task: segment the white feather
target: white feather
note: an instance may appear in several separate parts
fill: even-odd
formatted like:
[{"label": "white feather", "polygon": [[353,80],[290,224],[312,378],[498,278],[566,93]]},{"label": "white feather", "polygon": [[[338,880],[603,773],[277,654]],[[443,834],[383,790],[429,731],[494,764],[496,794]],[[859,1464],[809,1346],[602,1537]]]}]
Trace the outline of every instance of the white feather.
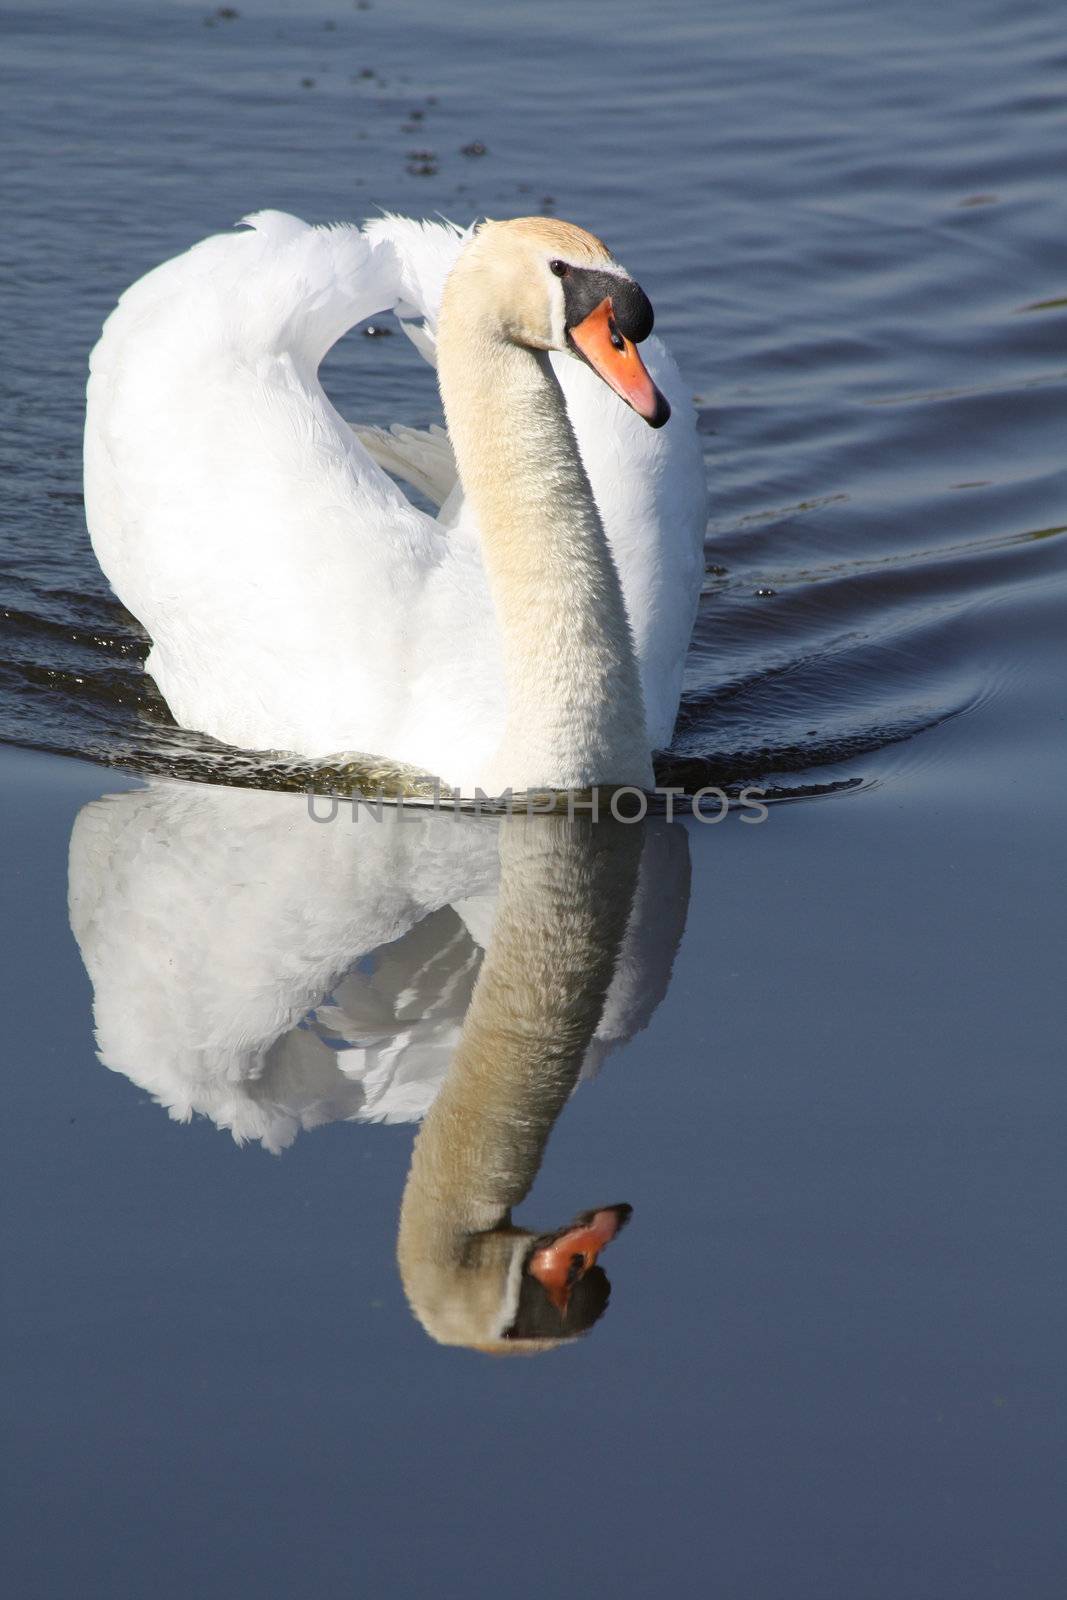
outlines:
[{"label": "white feather", "polygon": [[388,430],[370,425],[353,424],[353,431],[377,463],[386,471],[401,478],[441,507],[456,486],[458,477],[455,459],[446,430],[437,425],[426,431],[394,424]]}]

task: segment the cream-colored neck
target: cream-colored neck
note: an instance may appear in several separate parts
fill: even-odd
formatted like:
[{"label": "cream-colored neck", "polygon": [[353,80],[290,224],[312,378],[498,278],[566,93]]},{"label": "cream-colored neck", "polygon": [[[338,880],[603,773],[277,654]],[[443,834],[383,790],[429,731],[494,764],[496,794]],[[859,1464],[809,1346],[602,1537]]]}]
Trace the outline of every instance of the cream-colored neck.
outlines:
[{"label": "cream-colored neck", "polygon": [[653,780],[639,672],[619,578],[558,384],[546,354],[512,342],[488,322],[447,303],[438,336],[438,376],[461,482],[477,514],[491,591],[502,635],[508,706],[504,740],[481,783],[486,792],[631,784],[650,787]]},{"label": "cream-colored neck", "polygon": [[511,1209],[522,1201],[536,1175],[551,1128],[572,1090],[603,1009],[635,893],[643,839],[640,827],[516,815],[500,822],[501,881],[492,936],[448,1075],[416,1140],[401,1210],[397,1255],[405,1288],[416,1314],[437,1338],[465,1343],[493,1328],[504,1299],[504,1280],[516,1259],[516,1239],[509,1231]]}]

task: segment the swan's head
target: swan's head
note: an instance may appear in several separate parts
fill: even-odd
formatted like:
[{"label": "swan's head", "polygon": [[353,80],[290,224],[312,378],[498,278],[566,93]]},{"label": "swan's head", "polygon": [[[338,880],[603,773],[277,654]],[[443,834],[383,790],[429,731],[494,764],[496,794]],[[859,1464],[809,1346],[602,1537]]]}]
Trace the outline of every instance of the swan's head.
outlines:
[{"label": "swan's head", "polygon": [[660,427],[670,418],[670,405],[654,384],[636,348],[653,330],[654,312],[647,296],[596,236],[572,224],[552,218],[530,217],[481,224],[460,256],[447,281],[442,313],[488,324],[510,341],[533,349],[565,351],[589,364],[602,380],[653,427]]},{"label": "swan's head", "polygon": [[462,1254],[434,1255],[421,1239],[413,1250],[406,1240],[402,1221],[398,1255],[404,1287],[412,1310],[427,1332],[440,1343],[498,1355],[539,1353],[572,1341],[589,1331],[607,1309],[611,1286],[596,1258],[628,1222],[632,1207],[623,1203],[584,1213],[565,1227],[541,1236],[509,1224],[465,1238]]}]

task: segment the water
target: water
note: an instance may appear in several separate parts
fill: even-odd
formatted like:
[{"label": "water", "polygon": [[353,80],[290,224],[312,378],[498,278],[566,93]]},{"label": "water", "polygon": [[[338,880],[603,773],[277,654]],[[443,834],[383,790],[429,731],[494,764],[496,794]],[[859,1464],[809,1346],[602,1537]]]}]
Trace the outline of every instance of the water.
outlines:
[{"label": "water", "polygon": [[[129,3],[3,9],[4,227],[0,232],[0,610],[0,737],[26,750],[5,755],[10,1231],[10,1566],[19,1595],[561,1592],[665,1593],[674,1587],[770,1597],[1059,1596],[1063,1591],[1062,1019],[1063,649],[1067,515],[1063,149],[1067,48],[1055,5],[762,3],[372,5],[248,3],[230,20],[206,5]],[[120,289],[158,260],[265,204],[319,220],[389,209],[456,219],[550,209],[600,232],[645,285],[697,399],[712,496],[707,577],[676,738],[657,770],[673,782],[756,782],[797,799],[764,822],[562,833],[547,854],[569,866],[562,903],[534,872],[524,904],[583,916],[603,966],[564,951],[548,992],[587,996],[565,1070],[580,1076],[518,1223],[552,1232],[587,1207],[629,1201],[634,1220],[603,1257],[612,1299],[585,1341],[530,1362],[496,1362],[434,1343],[407,1302],[394,1256],[413,1129],[447,1074],[475,978],[491,959],[509,835],[501,821],[312,824],[299,797],[250,792],[297,779],[173,728],[140,664],[146,644],[96,572],[83,526],[79,442],[87,351]],[[325,383],[346,416],[426,425],[439,417],[431,376],[402,340],[354,333],[328,359]],[[616,865],[597,894],[589,841],[610,836]]]}]

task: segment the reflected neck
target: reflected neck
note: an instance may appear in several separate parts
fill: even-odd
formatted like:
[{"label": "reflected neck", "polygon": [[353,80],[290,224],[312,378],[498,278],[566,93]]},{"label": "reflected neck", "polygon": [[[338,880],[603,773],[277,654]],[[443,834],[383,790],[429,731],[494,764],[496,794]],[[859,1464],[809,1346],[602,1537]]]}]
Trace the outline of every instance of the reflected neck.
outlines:
[{"label": "reflected neck", "polygon": [[404,1285],[416,1314],[429,1323],[432,1307],[488,1296],[494,1308],[501,1292],[499,1275],[478,1276],[494,1261],[515,1255],[508,1235],[512,1208],[522,1201],[536,1176],[551,1128],[574,1087],[603,1010],[636,888],[643,829],[612,824],[569,823],[556,818],[515,816],[500,824],[501,886],[492,935],[449,1074],[418,1135],[401,1209],[398,1255]]}]

